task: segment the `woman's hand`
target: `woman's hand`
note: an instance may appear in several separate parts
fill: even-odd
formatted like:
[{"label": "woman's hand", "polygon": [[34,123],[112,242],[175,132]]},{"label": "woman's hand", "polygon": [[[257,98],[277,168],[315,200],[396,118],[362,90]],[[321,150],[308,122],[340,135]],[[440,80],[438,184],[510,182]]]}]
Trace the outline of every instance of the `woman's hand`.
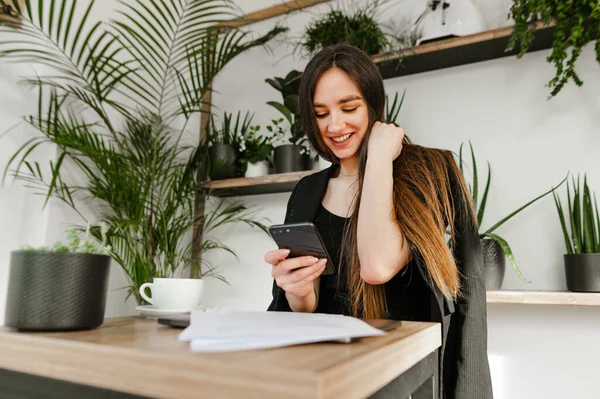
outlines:
[{"label": "woman's hand", "polygon": [[320,259],[313,257],[307,256],[285,259],[289,254],[289,250],[276,250],[268,252],[265,256],[265,261],[273,266],[271,274],[275,280],[277,285],[287,293],[293,295],[299,299],[304,299],[314,292],[314,280],[321,275],[326,265],[326,259]]},{"label": "woman's hand", "polygon": [[402,144],[404,136],[404,129],[393,124],[387,124],[377,121],[373,126],[368,144],[368,154],[376,154],[378,158],[383,158],[390,161],[394,161],[400,154],[402,150]]}]

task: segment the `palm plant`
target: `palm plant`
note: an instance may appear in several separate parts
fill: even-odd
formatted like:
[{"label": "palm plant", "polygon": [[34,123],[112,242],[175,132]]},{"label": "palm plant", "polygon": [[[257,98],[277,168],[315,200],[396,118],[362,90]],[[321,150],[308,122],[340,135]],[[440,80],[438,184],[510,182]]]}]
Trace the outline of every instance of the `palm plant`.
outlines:
[{"label": "palm plant", "polygon": [[[117,18],[108,22],[91,22],[90,17],[94,4],[92,0],[81,9],[82,0],[54,0],[36,3],[26,0],[23,8],[17,0],[0,0],[2,6],[10,5],[21,20],[20,27],[4,24],[0,29],[0,57],[17,62],[40,64],[47,73],[24,81],[39,92],[38,113],[24,119],[42,135],[26,142],[9,160],[3,178],[9,173],[43,193],[47,201],[53,197],[72,207],[88,224],[80,208],[86,201],[97,211],[99,219],[108,225],[107,244],[112,247],[111,255],[122,267],[130,279],[129,293],[139,300],[138,287],[154,277],[170,276],[181,267],[192,267],[198,277],[203,265],[212,273],[212,268],[203,261],[191,261],[192,247],[205,251],[216,249],[232,250],[219,242],[202,237],[202,233],[228,223],[241,222],[267,230],[253,217],[252,210],[238,203],[219,203],[211,214],[194,216],[200,184],[205,178],[206,141],[190,136],[186,126],[201,113],[214,78],[228,62],[247,49],[264,44],[284,29],[276,28],[257,39],[249,39],[246,32],[223,24],[236,16],[229,0],[196,0],[122,1]],[[57,160],[50,162],[50,173],[43,174],[41,164],[29,161],[29,155],[44,142],[55,145],[58,150]],[[85,178],[83,182],[70,181],[64,169],[67,164]],[[187,235],[194,226],[199,226],[190,241]],[[93,229],[92,234],[100,240],[100,229]]]},{"label": "palm plant", "polygon": [[[521,280],[527,281],[520,269],[511,248],[506,240],[494,233],[495,230],[526,208],[545,196],[551,193],[566,181],[566,177],[558,186],[535,198],[511,213],[484,231],[479,233],[480,239],[490,239],[498,243],[509,260],[514,270]],[[484,217],[491,181],[491,170],[490,163],[487,161],[487,178],[481,201],[479,201],[479,186],[477,165],[473,147],[469,140],[472,165],[472,181],[468,183],[468,187],[471,194],[477,217],[478,226],[481,226]],[[463,143],[461,143],[459,151],[459,166],[464,177],[462,149],[463,151]]]}]

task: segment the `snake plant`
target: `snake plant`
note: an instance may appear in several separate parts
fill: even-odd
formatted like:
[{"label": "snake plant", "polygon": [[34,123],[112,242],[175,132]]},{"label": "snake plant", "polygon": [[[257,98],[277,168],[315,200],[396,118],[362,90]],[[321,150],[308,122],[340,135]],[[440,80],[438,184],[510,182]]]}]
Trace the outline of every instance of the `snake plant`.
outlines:
[{"label": "snake plant", "polygon": [[587,183],[587,175],[584,175],[583,188],[583,192],[581,185],[580,178],[578,175],[577,180],[573,177],[571,186],[567,181],[567,207],[565,210],[557,193],[553,193],[563,233],[567,254],[576,254],[600,253],[600,216],[598,209],[597,200],[595,194],[591,192]]}]

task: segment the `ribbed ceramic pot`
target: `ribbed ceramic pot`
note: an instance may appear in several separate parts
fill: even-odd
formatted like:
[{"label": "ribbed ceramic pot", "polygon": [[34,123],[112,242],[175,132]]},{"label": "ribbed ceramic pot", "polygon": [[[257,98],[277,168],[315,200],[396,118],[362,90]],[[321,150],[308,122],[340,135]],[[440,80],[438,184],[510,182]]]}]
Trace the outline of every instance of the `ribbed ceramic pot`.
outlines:
[{"label": "ribbed ceramic pot", "polygon": [[11,256],[5,322],[7,326],[24,330],[53,331],[93,329],[103,325],[111,258],[106,255],[71,253],[27,251],[12,251]]},{"label": "ribbed ceramic pot", "polygon": [[304,170],[305,165],[305,161],[303,158],[301,153],[302,147],[298,145],[287,144],[276,147],[274,151],[274,155],[275,169],[276,173],[287,173],[300,171]]},{"label": "ribbed ceramic pot", "polygon": [[486,289],[489,290],[500,290],[505,276],[506,262],[505,255],[499,243],[494,240],[485,238],[481,240],[484,262],[484,269]]},{"label": "ribbed ceramic pot", "polygon": [[209,147],[208,151],[210,166],[210,176],[211,180],[218,180],[231,178],[235,177],[236,173],[237,156],[233,146],[226,144],[215,144]]},{"label": "ribbed ceramic pot", "polygon": [[571,291],[580,292],[600,292],[600,253],[591,253],[589,254],[564,254],[564,260],[566,277],[567,289]]}]

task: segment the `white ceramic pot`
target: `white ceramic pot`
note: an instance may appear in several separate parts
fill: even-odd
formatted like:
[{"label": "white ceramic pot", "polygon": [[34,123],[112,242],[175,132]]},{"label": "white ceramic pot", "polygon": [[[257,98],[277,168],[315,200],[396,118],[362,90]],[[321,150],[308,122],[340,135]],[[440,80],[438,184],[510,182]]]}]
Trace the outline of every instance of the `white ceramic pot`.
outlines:
[{"label": "white ceramic pot", "polygon": [[257,163],[249,163],[247,167],[247,169],[245,173],[245,177],[256,177],[268,175],[269,171],[269,165],[267,161],[265,160],[266,161],[261,161]]},{"label": "white ceramic pot", "polygon": [[[421,15],[415,27],[417,39],[416,45],[419,45],[423,41],[436,39],[451,35],[458,36],[463,36],[481,32],[487,30],[487,24],[481,12],[472,0],[446,0],[439,3],[434,9],[430,2],[426,7],[426,9]],[[448,4],[445,9],[442,4]]]}]

